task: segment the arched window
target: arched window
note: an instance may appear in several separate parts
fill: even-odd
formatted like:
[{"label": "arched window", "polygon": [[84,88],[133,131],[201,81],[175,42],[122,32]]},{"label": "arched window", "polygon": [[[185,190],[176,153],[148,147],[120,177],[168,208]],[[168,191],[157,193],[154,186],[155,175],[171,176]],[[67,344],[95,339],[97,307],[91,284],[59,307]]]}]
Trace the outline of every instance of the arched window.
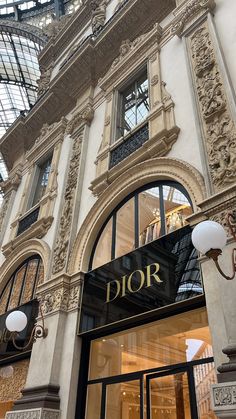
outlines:
[{"label": "arched window", "polygon": [[38,255],[34,255],[23,262],[15,271],[11,276],[4,288],[0,296],[0,315],[19,306],[28,302],[33,299],[35,294],[36,286],[43,282],[44,274],[43,264],[41,259]]},{"label": "arched window", "polygon": [[130,195],[115,209],[101,229],[94,246],[90,263],[90,269],[94,269],[137,248],[157,239],[162,236],[172,232],[186,225],[186,218],[192,214],[192,206],[190,198],[185,189],[179,183],[168,181],[170,182],[156,182],[145,186]]}]

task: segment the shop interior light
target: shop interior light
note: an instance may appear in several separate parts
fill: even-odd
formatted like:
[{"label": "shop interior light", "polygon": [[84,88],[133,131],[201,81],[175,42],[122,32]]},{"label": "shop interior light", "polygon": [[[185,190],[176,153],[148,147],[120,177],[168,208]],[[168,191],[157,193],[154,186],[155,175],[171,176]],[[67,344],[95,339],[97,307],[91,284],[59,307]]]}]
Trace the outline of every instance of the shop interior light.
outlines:
[{"label": "shop interior light", "polygon": [[16,338],[18,337],[19,333],[23,331],[27,325],[28,320],[26,314],[19,310],[12,311],[7,317],[6,320],[6,327],[11,333],[11,337],[13,344],[16,348],[20,350],[24,350],[29,347],[32,343],[36,341],[37,338],[46,337],[48,333],[48,329],[44,326],[44,319],[41,307],[39,304],[39,309],[41,317],[42,324],[37,324],[37,321],[33,328],[29,339],[26,345],[22,346],[18,346],[16,342]]},{"label": "shop interior light", "polygon": [[[219,265],[218,259],[222,252],[223,247],[225,246],[227,241],[227,237],[226,233],[224,229],[219,223],[212,221],[208,220],[200,223],[195,227],[192,233],[192,241],[195,248],[200,252],[205,255],[209,258],[213,260],[218,270],[223,277],[228,280],[232,280],[234,278],[236,271],[236,248],[233,249],[232,254],[232,258],[233,272],[232,276],[226,275],[222,270]],[[236,242],[236,235],[235,231],[236,229],[235,218],[235,214],[228,214],[227,219],[227,223],[233,238]]]}]

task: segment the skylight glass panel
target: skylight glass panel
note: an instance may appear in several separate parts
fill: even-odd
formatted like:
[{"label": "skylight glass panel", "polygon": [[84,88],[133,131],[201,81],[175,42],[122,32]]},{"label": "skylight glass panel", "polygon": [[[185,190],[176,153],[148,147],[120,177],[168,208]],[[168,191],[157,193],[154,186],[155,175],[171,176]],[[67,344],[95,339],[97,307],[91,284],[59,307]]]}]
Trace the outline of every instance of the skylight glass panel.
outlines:
[{"label": "skylight glass panel", "polygon": [[9,33],[0,33],[0,73],[1,77],[0,82],[0,137],[1,137],[22,111],[28,111],[35,102],[37,98],[37,81],[40,77],[40,71],[37,56],[41,48],[38,44],[33,41],[18,35],[13,35]]}]

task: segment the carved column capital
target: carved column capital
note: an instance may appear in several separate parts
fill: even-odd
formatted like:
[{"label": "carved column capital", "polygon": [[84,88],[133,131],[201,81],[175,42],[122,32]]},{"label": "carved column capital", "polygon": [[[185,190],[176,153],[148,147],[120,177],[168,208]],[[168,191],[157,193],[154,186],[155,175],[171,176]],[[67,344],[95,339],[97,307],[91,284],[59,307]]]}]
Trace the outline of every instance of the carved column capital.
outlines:
[{"label": "carved column capital", "polygon": [[193,17],[202,12],[212,12],[214,9],[216,5],[215,0],[191,0],[180,13],[177,17],[175,22],[172,27],[171,30],[172,35],[177,35],[180,37],[182,36],[188,22],[192,20]]}]

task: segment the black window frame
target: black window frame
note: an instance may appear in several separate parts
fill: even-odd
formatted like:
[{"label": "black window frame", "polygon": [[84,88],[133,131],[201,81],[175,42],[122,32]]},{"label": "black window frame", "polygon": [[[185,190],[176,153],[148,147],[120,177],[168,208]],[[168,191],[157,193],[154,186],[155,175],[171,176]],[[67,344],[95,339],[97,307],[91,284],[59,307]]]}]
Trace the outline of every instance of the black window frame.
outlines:
[{"label": "black window frame", "polygon": [[[147,66],[143,67],[137,72],[124,84],[118,89],[118,102],[116,120],[115,134],[114,143],[121,138],[123,138],[138,127],[141,124],[145,123],[150,110],[149,97],[150,88],[149,90],[149,80],[148,75]],[[137,84],[144,74],[146,76],[147,84],[147,89],[148,111],[147,116],[139,122],[137,120],[137,109],[138,105],[137,101],[138,97],[138,91]],[[125,93],[130,87],[134,86],[135,90],[135,113],[136,113],[135,117],[136,121],[134,126],[129,129],[125,129],[125,110],[124,97]]]},{"label": "black window frame", "polygon": [[165,220],[165,213],[163,193],[163,186],[169,186],[174,188],[178,190],[187,198],[193,211],[193,206],[192,201],[188,193],[184,187],[179,183],[175,181],[161,180],[148,183],[137,189],[130,194],[121,201],[113,210],[109,216],[103,224],[96,238],[90,257],[88,271],[95,269],[92,266],[96,248],[102,233],[108,222],[112,219],[112,232],[111,257],[110,261],[115,259],[116,243],[116,215],[119,209],[127,202],[134,197],[134,233],[135,231],[134,243],[135,247],[134,250],[143,246],[139,244],[139,202],[138,195],[142,192],[149,189],[155,187],[159,187],[160,206],[161,226],[161,236],[166,235]]},{"label": "black window frame", "polygon": [[27,274],[28,267],[31,260],[38,260],[38,261],[34,282],[32,289],[31,299],[27,301],[27,303],[35,299],[35,293],[38,281],[40,264],[42,262],[42,258],[37,254],[35,254],[26,259],[19,265],[17,267],[10,277],[7,281],[0,294],[0,303],[1,305],[1,300],[4,293],[10,282],[11,282],[9,294],[6,302],[5,309],[5,314],[9,311],[14,310],[13,309],[9,309],[9,303],[10,303],[13,290],[15,281],[16,278],[18,273],[23,266],[26,265],[24,276],[22,281],[21,288],[19,293],[18,304],[14,309],[15,311],[18,307],[22,305],[21,299],[22,299],[23,292],[25,287],[25,283]]}]

